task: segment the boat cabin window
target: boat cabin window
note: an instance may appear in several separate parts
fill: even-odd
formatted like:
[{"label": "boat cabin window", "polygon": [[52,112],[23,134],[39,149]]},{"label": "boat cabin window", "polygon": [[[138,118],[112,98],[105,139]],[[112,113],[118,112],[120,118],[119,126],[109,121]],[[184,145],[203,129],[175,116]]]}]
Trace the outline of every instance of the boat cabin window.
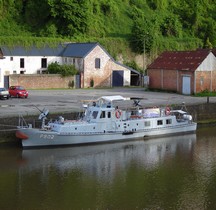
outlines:
[{"label": "boat cabin window", "polygon": [[111,118],[111,112],[106,113],[108,114],[108,118]]},{"label": "boat cabin window", "polygon": [[146,126],[144,127],[149,127],[150,125],[150,121],[145,121],[144,125]]},{"label": "boat cabin window", "polygon": [[93,119],[96,119],[98,114],[98,111],[93,111],[92,115]]},{"label": "boat cabin window", "polygon": [[158,120],[157,123],[157,125],[163,125],[163,121],[162,120]]},{"label": "boat cabin window", "polygon": [[100,117],[101,118],[105,118],[106,116],[106,112],[104,111],[102,111]]},{"label": "boat cabin window", "polygon": [[170,119],[166,119],[166,124],[172,124],[172,120]]}]

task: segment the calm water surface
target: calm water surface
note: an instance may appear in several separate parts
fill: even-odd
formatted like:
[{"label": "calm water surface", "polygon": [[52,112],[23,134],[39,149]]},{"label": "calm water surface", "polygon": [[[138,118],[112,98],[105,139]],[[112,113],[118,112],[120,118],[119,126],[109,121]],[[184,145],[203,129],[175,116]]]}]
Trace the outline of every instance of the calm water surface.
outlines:
[{"label": "calm water surface", "polygon": [[144,141],[132,141],[125,143],[106,144],[89,146],[45,149],[40,149],[22,150],[21,148],[13,147],[0,148],[0,209],[5,210],[9,209],[13,210],[17,209],[24,210],[38,209],[55,210],[61,209],[92,210],[115,209],[119,210],[124,209],[193,209],[216,209],[216,127],[200,128],[196,134],[152,139]]}]

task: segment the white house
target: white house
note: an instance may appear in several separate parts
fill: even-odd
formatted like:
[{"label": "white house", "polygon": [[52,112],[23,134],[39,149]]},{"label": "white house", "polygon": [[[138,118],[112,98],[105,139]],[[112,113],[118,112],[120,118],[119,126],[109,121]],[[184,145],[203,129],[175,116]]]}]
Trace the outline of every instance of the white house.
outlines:
[{"label": "white house", "polygon": [[96,43],[68,43],[66,44],[60,44],[55,48],[47,46],[42,47],[38,48],[34,46],[28,48],[17,46],[12,48],[5,46],[0,46],[0,86],[4,86],[7,87],[9,82],[4,76],[14,74],[41,74],[46,72],[47,68],[50,63],[56,62],[60,64],[73,64],[79,70],[80,74],[80,87],[84,88],[89,87],[91,82],[93,81],[95,87],[100,87],[125,86],[136,85],[131,83],[131,78],[134,77],[133,81],[138,84],[140,75],[137,71],[119,63],[114,60],[100,44]]}]

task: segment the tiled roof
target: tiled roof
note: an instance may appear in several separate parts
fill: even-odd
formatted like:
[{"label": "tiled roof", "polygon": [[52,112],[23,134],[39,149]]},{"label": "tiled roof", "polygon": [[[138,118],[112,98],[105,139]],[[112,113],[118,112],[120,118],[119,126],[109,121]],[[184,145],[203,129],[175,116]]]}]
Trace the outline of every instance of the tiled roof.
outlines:
[{"label": "tiled roof", "polygon": [[148,69],[160,69],[179,70],[184,70],[195,71],[198,67],[208,55],[210,52],[210,50],[206,49],[198,49],[195,51],[166,51],[161,54],[155,61],[148,66]]},{"label": "tiled roof", "polygon": [[61,56],[63,51],[65,47],[64,45],[60,44],[59,45],[55,47],[51,47],[47,46],[41,47],[32,46],[28,48],[28,47],[15,46],[13,47],[2,46],[0,47],[2,51],[4,57],[5,56]]},{"label": "tiled roof", "polygon": [[68,43],[65,50],[64,49],[63,56],[66,57],[80,57],[82,58],[86,56],[89,52],[99,44],[97,43]]},{"label": "tiled roof", "polygon": [[59,45],[55,47],[51,47],[47,46],[41,47],[32,46],[28,48],[28,47],[15,46],[13,47],[2,46],[0,47],[4,56],[54,56],[73,57],[85,57],[92,49],[98,45],[100,45],[97,43],[67,43],[63,44],[59,44]]},{"label": "tiled roof", "polygon": [[212,48],[212,52],[216,57],[216,48],[214,48],[213,50]]}]

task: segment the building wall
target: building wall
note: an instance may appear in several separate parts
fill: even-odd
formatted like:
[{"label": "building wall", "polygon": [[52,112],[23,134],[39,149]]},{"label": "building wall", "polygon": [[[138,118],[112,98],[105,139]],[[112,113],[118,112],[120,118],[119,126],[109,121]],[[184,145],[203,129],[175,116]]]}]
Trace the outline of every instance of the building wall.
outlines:
[{"label": "building wall", "polygon": [[9,75],[9,85],[21,85],[25,87],[27,89],[38,89],[57,88],[71,88],[72,80],[75,83],[74,77],[73,76],[65,77],[60,76],[62,75],[54,74],[27,74],[17,75],[13,74],[15,75]]},{"label": "building wall", "polygon": [[210,52],[203,62],[202,62],[196,70],[197,71],[212,71],[216,70],[216,58],[212,52]]},{"label": "building wall", "polygon": [[[4,75],[16,74],[20,74],[23,70],[25,74],[37,74],[39,70],[40,71],[44,69],[41,68],[41,59],[43,58],[47,58],[47,67],[50,63],[57,62],[60,64],[62,64],[62,59],[61,57],[57,57],[35,56],[25,56],[21,57],[17,56],[10,57],[12,56],[5,56],[5,58],[4,59],[0,59],[0,70],[1,68],[0,75],[0,86],[4,86]],[[20,59],[23,58],[24,58],[24,68],[20,68]]]},{"label": "building wall", "polygon": [[195,87],[196,93],[198,93],[206,90],[211,91],[216,91],[216,57],[212,54],[214,53],[209,53],[209,54],[207,57],[200,65],[197,69],[195,75],[196,75],[195,78],[196,78]]},{"label": "building wall", "polygon": [[[60,57],[55,57],[37,56],[25,56],[21,57],[17,56],[9,57],[11,56],[6,56],[5,59],[4,59],[0,61],[0,65],[5,73],[7,74],[5,75],[12,74],[15,70],[17,74],[20,74],[21,71],[25,71],[26,74],[36,74],[38,70],[41,70],[41,60],[42,58],[46,58],[47,60],[47,67],[50,63],[57,62],[60,64],[62,64],[62,58]],[[20,59],[23,58],[24,58],[24,68],[20,68]],[[13,58],[13,60],[10,59]]]},{"label": "building wall", "polygon": [[[119,64],[112,61],[111,60],[111,65],[110,63],[112,71],[116,70],[118,71],[119,69],[119,71],[123,70],[124,72],[124,81],[123,86],[130,86],[131,84],[131,71],[125,67],[121,65],[119,65]],[[112,75],[111,77],[111,83],[112,81]]]},{"label": "building wall", "polygon": [[209,90],[210,92],[212,91],[216,91],[216,71],[197,71],[196,74],[196,93],[203,92],[201,91]]},{"label": "building wall", "polygon": [[[86,88],[90,87],[90,83],[92,79],[94,82],[94,87],[112,87],[112,71],[115,70],[124,70],[124,86],[129,85],[130,85],[130,70],[120,65],[113,61],[109,55],[99,46],[96,46],[86,57],[84,61],[84,72],[83,79],[82,83],[83,83],[82,87]],[[95,60],[96,58],[100,58],[100,68],[95,68]]]},{"label": "building wall", "polygon": [[[106,67],[110,59],[110,58],[103,50],[100,46],[96,46],[85,58],[84,63],[84,77],[83,86],[84,88],[89,87],[90,87],[90,83],[92,79],[94,82],[94,87],[106,86],[110,86],[110,81],[109,77],[111,70],[112,69],[106,68]],[[95,68],[95,59],[98,58],[100,59],[100,68]]]},{"label": "building wall", "polygon": [[173,91],[177,92],[182,93],[182,86],[183,76],[190,76],[191,80],[191,93],[195,92],[194,91],[194,79],[193,72],[187,71],[170,70],[158,69],[148,69],[149,83],[149,88],[156,89],[166,90]]}]

